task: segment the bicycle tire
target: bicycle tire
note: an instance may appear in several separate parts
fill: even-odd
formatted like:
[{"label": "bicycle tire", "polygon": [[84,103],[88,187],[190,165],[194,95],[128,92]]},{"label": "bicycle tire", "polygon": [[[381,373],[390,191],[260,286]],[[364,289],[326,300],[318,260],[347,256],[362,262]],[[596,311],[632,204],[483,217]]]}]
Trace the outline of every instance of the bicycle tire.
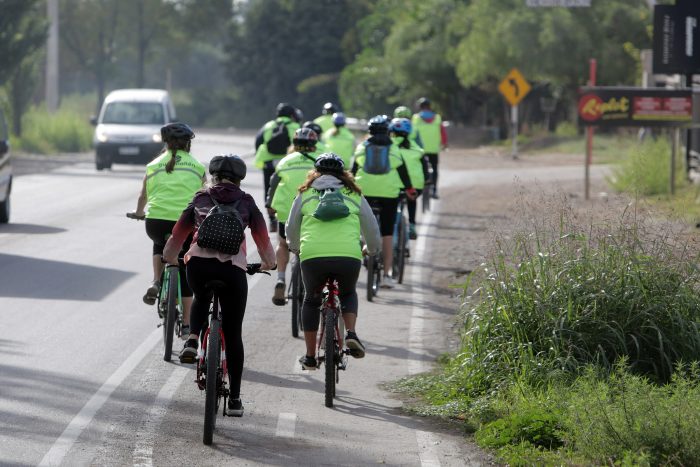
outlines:
[{"label": "bicycle tire", "polygon": [[301,269],[298,260],[293,271],[293,274],[296,278],[295,284],[295,288],[293,291],[294,298],[293,299],[293,308],[296,307],[296,316],[298,329],[303,332],[304,330],[302,315],[302,309],[304,297],[304,291],[303,282],[301,274]]},{"label": "bicycle tire", "polygon": [[206,354],[206,368],[205,409],[203,439],[204,445],[211,445],[213,440],[213,432],[215,428],[218,403],[218,372],[220,364],[221,351],[220,332],[220,320],[212,318],[210,322]]},{"label": "bicycle tire", "polygon": [[430,184],[426,184],[423,191],[421,195],[422,199],[422,212],[424,213],[430,210],[431,186]]},{"label": "bicycle tire", "polygon": [[324,333],[325,355],[324,363],[325,367],[325,406],[329,408],[333,408],[333,399],[335,394],[336,372],[337,364],[335,356],[335,314],[333,309],[327,309],[324,315],[325,317]]},{"label": "bicycle tire", "polygon": [[404,272],[405,268],[406,258],[407,229],[407,223],[406,216],[402,214],[400,219],[398,237],[398,246],[397,250],[398,258],[398,274],[397,279],[399,284],[403,283]]},{"label": "bicycle tire", "polygon": [[373,289],[374,287],[374,256],[367,256],[367,270],[366,293],[366,297],[369,302],[372,301],[375,294]]},{"label": "bicycle tire", "polygon": [[173,343],[176,323],[178,315],[177,303],[178,299],[178,288],[179,274],[175,272],[169,271],[167,275],[168,277],[168,281],[167,306],[163,329],[164,335],[164,361],[171,361]]},{"label": "bicycle tire", "polygon": [[300,278],[298,272],[298,262],[293,265],[290,289],[290,296],[292,304],[291,311],[291,316],[292,336],[296,338],[299,336],[300,324],[300,314],[298,296],[298,291]]},{"label": "bicycle tire", "polygon": [[377,295],[380,287],[380,283],[383,269],[381,263],[384,259],[379,256],[375,256],[373,259],[374,263],[374,267],[373,270],[374,276],[372,279],[372,289],[373,297]]}]

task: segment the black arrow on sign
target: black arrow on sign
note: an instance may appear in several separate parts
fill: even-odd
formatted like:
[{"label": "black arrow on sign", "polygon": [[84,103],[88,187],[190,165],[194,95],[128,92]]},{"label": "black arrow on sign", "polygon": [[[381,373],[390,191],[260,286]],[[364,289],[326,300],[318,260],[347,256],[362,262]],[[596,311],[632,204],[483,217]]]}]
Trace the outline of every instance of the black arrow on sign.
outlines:
[{"label": "black arrow on sign", "polygon": [[509,78],[509,84],[514,88],[515,92],[515,97],[518,97],[519,95],[519,87],[517,82],[515,78]]}]

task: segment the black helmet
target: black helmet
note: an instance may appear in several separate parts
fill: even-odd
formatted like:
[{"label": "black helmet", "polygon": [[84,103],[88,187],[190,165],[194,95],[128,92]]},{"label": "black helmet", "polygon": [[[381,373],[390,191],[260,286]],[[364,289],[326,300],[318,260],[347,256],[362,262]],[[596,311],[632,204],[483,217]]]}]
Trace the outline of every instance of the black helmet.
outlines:
[{"label": "black helmet", "polygon": [[431,102],[428,98],[424,97],[422,97],[418,99],[416,103],[418,107],[418,108],[423,109],[421,108],[429,107],[431,106]]},{"label": "black helmet", "polygon": [[302,126],[302,128],[308,128],[314,131],[318,136],[322,135],[323,131],[320,125],[312,121],[306,121]]},{"label": "black helmet", "polygon": [[326,102],[323,107],[322,112],[323,115],[332,114],[339,111],[338,107],[334,104],[330,102]]},{"label": "black helmet", "polygon": [[368,129],[370,134],[374,135],[379,134],[387,134],[389,127],[389,121],[387,115],[377,115],[369,120],[368,125]]},{"label": "black helmet", "polygon": [[173,123],[169,123],[162,127],[160,131],[162,140],[165,142],[173,140],[190,140],[194,138],[194,133],[192,129],[186,124],[178,122]]},{"label": "black helmet", "polygon": [[299,108],[295,108],[295,111],[293,119],[298,123],[302,122],[304,118],[304,116],[303,111]]},{"label": "black helmet", "polygon": [[241,180],[245,178],[247,171],[246,165],[242,158],[236,155],[229,154],[227,155],[219,155],[212,158],[209,164],[209,173],[213,175],[217,175],[221,178],[230,178]]},{"label": "black helmet", "polygon": [[324,153],[316,158],[314,167],[318,172],[322,173],[326,173],[340,175],[344,174],[344,163],[341,157],[334,153]]},{"label": "black helmet", "polygon": [[295,114],[295,108],[289,104],[285,103],[279,103],[277,106],[276,110],[278,118],[283,116],[293,118]]},{"label": "black helmet", "polygon": [[294,134],[293,141],[294,146],[305,147],[315,147],[318,141],[318,134],[311,128],[306,127],[297,129]]}]

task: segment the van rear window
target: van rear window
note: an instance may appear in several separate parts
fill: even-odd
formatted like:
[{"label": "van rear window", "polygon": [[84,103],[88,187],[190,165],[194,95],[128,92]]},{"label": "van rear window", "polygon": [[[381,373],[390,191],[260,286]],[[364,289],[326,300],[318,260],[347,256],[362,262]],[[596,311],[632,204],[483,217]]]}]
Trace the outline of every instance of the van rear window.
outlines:
[{"label": "van rear window", "polygon": [[140,102],[112,102],[107,105],[101,123],[106,124],[151,124],[162,125],[165,123],[164,118],[163,107],[160,103]]}]

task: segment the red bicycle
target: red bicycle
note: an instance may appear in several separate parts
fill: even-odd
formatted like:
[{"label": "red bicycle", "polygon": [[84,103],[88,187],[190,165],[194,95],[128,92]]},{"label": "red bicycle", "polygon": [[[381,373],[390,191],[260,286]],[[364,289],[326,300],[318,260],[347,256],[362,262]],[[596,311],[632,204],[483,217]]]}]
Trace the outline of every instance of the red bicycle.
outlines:
[{"label": "red bicycle", "polygon": [[341,317],[341,308],[337,281],[328,278],[323,288],[323,296],[320,310],[322,315],[317,342],[317,351],[319,366],[323,361],[325,368],[325,407],[333,408],[333,400],[336,394],[336,385],[339,381],[339,370],[346,370],[349,350],[344,348],[344,322]]}]

